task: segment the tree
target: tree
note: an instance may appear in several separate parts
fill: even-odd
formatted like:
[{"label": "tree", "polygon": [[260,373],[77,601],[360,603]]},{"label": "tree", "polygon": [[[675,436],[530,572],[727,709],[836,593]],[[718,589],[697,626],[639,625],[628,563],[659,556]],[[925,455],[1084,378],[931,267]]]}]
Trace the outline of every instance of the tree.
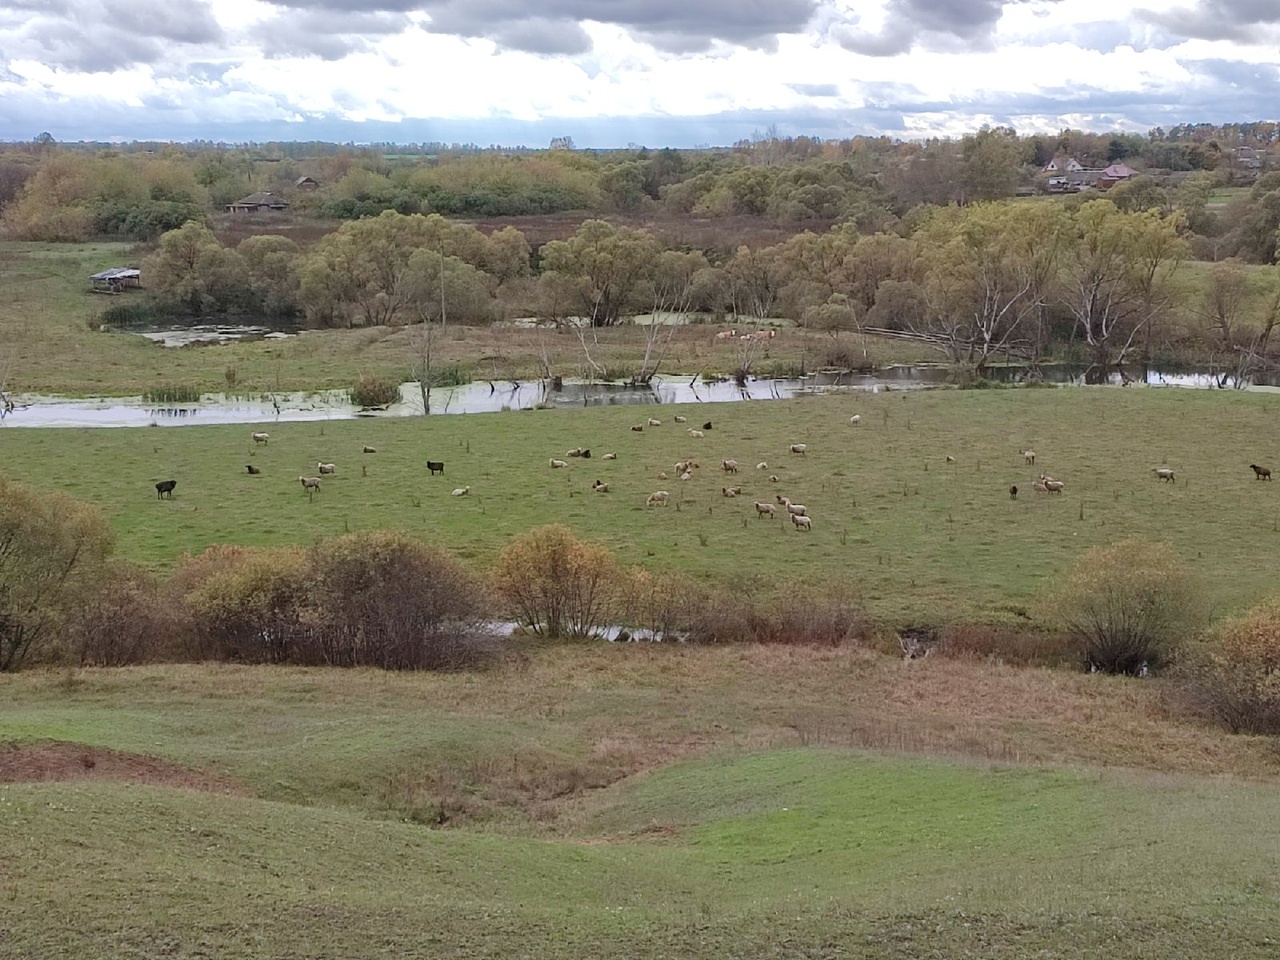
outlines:
[{"label": "tree", "polygon": [[699,252],[682,253],[674,251],[665,251],[656,258],[646,283],[651,293],[650,321],[645,329],[645,349],[640,369],[633,379],[637,383],[649,383],[658,372],[677,329],[686,322],[687,315],[704,285],[710,282],[710,268],[704,255]]},{"label": "tree", "polygon": [[1270,337],[1280,319],[1280,287],[1273,285],[1265,301],[1260,322],[1251,324],[1244,322],[1250,307],[1249,280],[1239,261],[1228,260],[1211,265],[1207,283],[1203,287],[1197,312],[1213,340],[1213,352],[1224,357],[1224,371],[1218,377],[1219,386],[1231,385],[1240,390],[1248,385],[1260,367],[1265,364]]},{"label": "tree", "polygon": [[622,573],[611,553],[605,547],[581,542],[564,526],[550,525],[537,528],[515,539],[498,557],[493,574],[494,587],[525,625],[538,636],[584,639],[591,637],[607,622],[607,615],[622,585]]},{"label": "tree", "polygon": [[144,270],[152,287],[165,296],[181,303],[197,314],[224,307],[243,286],[244,265],[235,251],[227,250],[204,224],[191,221],[161,236],[156,253],[145,262]]},{"label": "tree", "polygon": [[289,238],[276,235],[256,235],[245,238],[235,247],[245,267],[245,279],[256,308],[267,316],[291,316],[297,311],[299,280],[297,270],[300,258],[296,243]]},{"label": "tree", "polygon": [[569,240],[548,242],[541,249],[543,272],[555,273],[572,279],[577,302],[578,313],[596,327],[617,325],[626,314],[636,312],[642,302],[638,298],[644,278],[652,272],[660,251],[657,241],[647,232],[617,226],[601,220],[587,220]]},{"label": "tree", "polygon": [[1107,199],[1087,201],[1074,212],[1071,237],[1064,251],[1058,298],[1071,314],[1077,331],[1088,346],[1098,369],[1107,369],[1124,362],[1140,334],[1155,320],[1166,303],[1165,285],[1181,261],[1185,248],[1178,236],[1179,218],[1161,216],[1158,212],[1122,213]]},{"label": "tree", "polygon": [[29,660],[47,656],[56,644],[59,628],[92,590],[113,547],[113,534],[105,518],[97,509],[58,492],[35,489],[0,479],[0,672],[16,670]]}]

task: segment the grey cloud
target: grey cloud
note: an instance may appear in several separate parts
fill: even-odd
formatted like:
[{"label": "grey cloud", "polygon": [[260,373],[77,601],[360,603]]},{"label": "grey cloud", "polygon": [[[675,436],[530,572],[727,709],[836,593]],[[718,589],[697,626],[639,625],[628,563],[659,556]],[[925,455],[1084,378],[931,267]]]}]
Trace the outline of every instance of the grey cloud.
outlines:
[{"label": "grey cloud", "polygon": [[888,0],[886,24],[877,32],[859,30],[857,22],[834,25],[829,33],[841,46],[853,52],[871,56],[895,56],[909,51],[919,45],[934,49],[969,50],[989,47],[992,33],[1006,6],[1035,1],[1031,0]]},{"label": "grey cloud", "polygon": [[269,27],[257,37],[267,57],[315,56],[325,60],[337,60],[351,53],[367,49],[371,38],[397,34],[410,24],[408,17],[401,13],[316,10],[282,14],[271,22]]},{"label": "grey cloud", "polygon": [[817,10],[819,0],[543,0],[535,7],[524,0],[267,0],[277,6],[297,10],[321,10],[404,12],[420,9],[429,15],[431,32],[491,40],[503,47],[537,53],[576,53],[588,50],[586,34],[579,24],[588,20],[621,26],[662,51],[677,53],[705,51],[717,41],[765,49],[775,49],[778,34],[801,32]]},{"label": "grey cloud", "polygon": [[791,83],[786,86],[803,96],[818,98],[838,97],[840,92],[837,84],[815,84]]},{"label": "grey cloud", "polygon": [[1257,26],[1280,25],[1280,8],[1274,0],[1198,0],[1194,6],[1167,11],[1141,9],[1136,12],[1142,19],[1160,26],[1179,37],[1212,40],[1226,40],[1240,42],[1254,42],[1257,38]]},{"label": "grey cloud", "polygon": [[[223,38],[222,32],[206,0],[88,0],[77,5],[59,0],[32,2],[28,0],[12,0],[0,6],[0,16],[6,38],[6,54],[12,57],[27,57],[57,67],[83,71],[107,71],[125,68],[138,63],[154,64],[173,56],[175,45],[213,44]],[[16,11],[21,15],[14,19],[10,15]]]}]

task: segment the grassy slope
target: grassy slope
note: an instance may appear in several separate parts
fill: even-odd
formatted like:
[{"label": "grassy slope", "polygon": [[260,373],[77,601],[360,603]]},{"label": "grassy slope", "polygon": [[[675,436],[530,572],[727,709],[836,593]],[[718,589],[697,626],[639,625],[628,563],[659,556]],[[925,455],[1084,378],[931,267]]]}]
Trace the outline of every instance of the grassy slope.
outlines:
[{"label": "grassy slope", "polygon": [[[134,246],[116,243],[73,245],[0,242],[0,283],[7,295],[0,302],[0,386],[15,392],[49,392],[82,395],[131,396],[162,383],[192,386],[207,392],[228,390],[228,371],[234,371],[234,392],[347,388],[362,374],[408,380],[415,348],[409,331],[393,328],[311,331],[290,339],[233,344],[211,348],[164,350],[133,334],[99,334],[96,319],[104,309],[136,296],[113,298],[89,293],[87,275],[109,266],[138,262]],[[453,327],[437,349],[440,365],[459,364],[479,377],[510,378],[542,376],[545,357],[556,375],[587,376],[588,368],[576,336],[542,331]],[[734,347],[713,344],[714,327],[692,326],[678,333],[663,370],[731,373],[739,361]],[[635,372],[643,351],[643,329],[627,327],[600,332],[591,353],[594,361],[622,377]],[[830,337],[790,332],[772,344],[756,367],[788,371],[804,361],[811,367],[821,366],[831,344]],[[871,341],[871,360],[880,364],[937,358],[933,353],[910,343]]]},{"label": "grassy slope", "polygon": [[[1010,615],[1031,606],[1043,583],[1089,547],[1129,536],[1172,541],[1206,584],[1219,611],[1242,607],[1275,590],[1272,560],[1280,487],[1254,481],[1248,463],[1276,464],[1273,394],[1064,389],[902,393],[684,408],[692,424],[713,417],[714,429],[698,440],[670,421],[679,408],[621,408],[273,425],[271,445],[254,451],[245,426],[140,430],[5,430],[0,436],[5,476],[58,489],[99,503],[114,521],[125,557],[161,564],[214,543],[303,543],[357,529],[400,526],[486,565],[514,535],[555,520],[613,547],[622,561],[728,579],[787,571],[789,576],[842,573],[855,578],[875,614],[935,621],[961,615]],[[780,491],[809,506],[815,521],[811,535],[754,517],[751,498],[770,499]],[[310,503],[296,481],[320,460],[338,462],[338,473]],[[740,460],[742,498],[723,499],[721,458]],[[1067,482],[1062,496],[1034,495],[1030,482],[1041,469]],[[656,478],[688,455],[704,464],[694,481]],[[547,460],[581,444],[598,456],[554,471]],[[679,507],[644,509],[646,494],[663,487],[684,498]],[[151,484],[168,476],[180,480],[175,501],[157,502]],[[1161,464],[1177,469],[1176,484],[1157,483],[1150,470]],[[665,425],[634,434],[628,426],[656,412]],[[429,478],[423,466],[428,458],[447,461],[446,477]],[[1040,454],[1035,468],[1024,465],[1020,452],[1029,445]],[[590,491],[596,477],[612,483],[607,497]],[[793,441],[810,444],[805,458],[787,454]],[[451,488],[471,485],[470,498],[450,498]],[[252,460],[264,474],[247,477],[242,466]],[[366,442],[379,448],[376,456],[358,453]],[[1007,491],[1014,482],[1023,490],[1014,502]],[[857,428],[847,422],[854,410],[864,418]],[[612,449],[617,461],[597,459]]]},{"label": "grassy slope", "polygon": [[[1168,741],[1167,755],[1199,769],[1215,753],[1222,769],[1277,775],[1264,743],[1174,724],[1160,712],[1154,686],[1135,681],[932,661],[912,666],[850,650],[551,648],[485,675],[389,676],[365,672],[186,667],[84,672],[70,682],[39,674],[0,678],[0,738],[51,736],[152,753],[239,776],[256,799],[102,783],[0,786],[0,854],[8,903],[0,921],[5,957],[584,957],[957,956],[1152,957],[1265,957],[1278,921],[1279,804],[1273,786],[1230,779],[1026,768],[871,755],[833,746],[797,749],[785,700],[853,720],[858,712],[911,715],[920,725],[993,724],[1027,748],[1069,754],[1091,737],[1110,741],[1113,762],[1144,763],[1147,739]],[[525,810],[526,816],[441,832],[389,819],[377,799],[395,765],[426,774],[445,764],[471,773],[470,792],[494,787],[499,758],[550,752],[602,763],[602,749],[628,732],[645,746],[648,773]]]}]

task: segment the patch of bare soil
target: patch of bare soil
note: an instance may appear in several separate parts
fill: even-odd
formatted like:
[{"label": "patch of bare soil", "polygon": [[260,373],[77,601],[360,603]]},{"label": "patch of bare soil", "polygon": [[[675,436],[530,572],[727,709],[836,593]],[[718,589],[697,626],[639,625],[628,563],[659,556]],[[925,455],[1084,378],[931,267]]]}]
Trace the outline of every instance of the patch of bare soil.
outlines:
[{"label": "patch of bare soil", "polygon": [[197,770],[191,770],[157,758],[66,742],[44,741],[31,743],[0,742],[0,783],[60,782],[89,780],[120,782],[198,790],[224,794],[242,795],[248,792],[234,781]]}]

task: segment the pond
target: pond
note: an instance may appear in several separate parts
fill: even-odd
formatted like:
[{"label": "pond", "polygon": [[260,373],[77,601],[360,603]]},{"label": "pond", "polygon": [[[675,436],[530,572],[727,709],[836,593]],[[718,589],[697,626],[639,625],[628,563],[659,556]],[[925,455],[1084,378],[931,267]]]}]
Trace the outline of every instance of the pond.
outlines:
[{"label": "pond", "polygon": [[[917,389],[947,385],[951,373],[945,366],[894,366],[868,373],[822,372],[798,379],[753,378],[741,385],[731,381],[710,382],[690,377],[661,377],[646,385],[569,381],[556,385],[542,381],[478,381],[457,387],[433,388],[429,401],[432,415],[539,409],[568,409],[599,406],[713,403],[772,400],[831,393]],[[421,416],[423,403],[417,383],[401,384],[401,401],[384,410],[362,410],[350,402],[346,391],[284,392],[252,396],[206,393],[198,403],[157,404],[138,397],[83,399],[14,395],[14,410],[0,413],[0,427],[115,427],[259,423]],[[1115,385],[1128,381],[1155,386],[1214,388],[1222,386],[1217,375],[1205,370],[1134,370],[1112,373],[1106,382]],[[1031,378],[1062,385],[1083,385],[1087,378],[1084,366],[1044,366],[1033,373],[1024,367],[992,368],[989,378],[1014,384]]]}]

